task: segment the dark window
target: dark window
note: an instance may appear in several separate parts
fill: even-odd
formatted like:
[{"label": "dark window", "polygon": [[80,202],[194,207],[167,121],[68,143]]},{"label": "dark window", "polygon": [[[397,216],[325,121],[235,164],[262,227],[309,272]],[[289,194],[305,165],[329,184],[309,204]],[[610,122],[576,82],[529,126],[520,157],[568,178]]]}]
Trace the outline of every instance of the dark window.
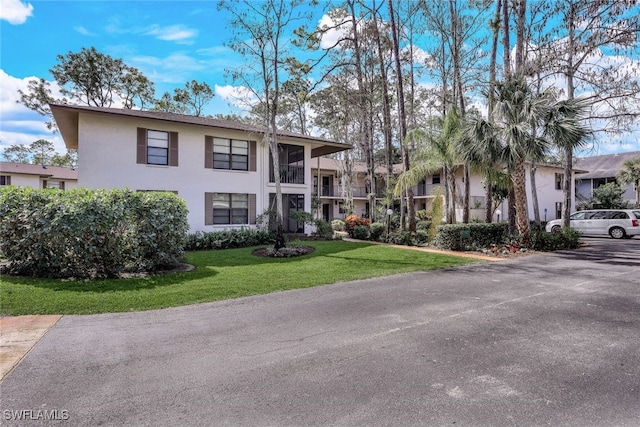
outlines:
[{"label": "dark window", "polygon": [[432,177],[432,184],[440,184],[441,182],[441,178],[440,174],[434,174]]},{"label": "dark window", "polygon": [[610,219],[629,219],[629,217],[626,212],[620,211],[610,212]]},{"label": "dark window", "polygon": [[169,153],[169,133],[163,131],[147,130],[147,164],[158,165],[168,165]]},{"label": "dark window", "polygon": [[234,140],[218,138],[213,138],[213,169],[240,170],[246,171],[249,170],[249,142],[242,140]]},{"label": "dark window", "polygon": [[556,173],[555,176],[555,189],[558,190],[562,190],[564,187],[564,174],[560,173]]},{"label": "dark window", "polygon": [[562,202],[556,202],[555,205],[556,215],[556,219],[560,219],[562,216]]},{"label": "dark window", "polygon": [[249,201],[248,194],[243,194],[215,193],[213,196],[213,224],[249,224]]},{"label": "dark window", "polygon": [[0,175],[0,186],[3,186],[10,185],[10,176],[2,175]]}]

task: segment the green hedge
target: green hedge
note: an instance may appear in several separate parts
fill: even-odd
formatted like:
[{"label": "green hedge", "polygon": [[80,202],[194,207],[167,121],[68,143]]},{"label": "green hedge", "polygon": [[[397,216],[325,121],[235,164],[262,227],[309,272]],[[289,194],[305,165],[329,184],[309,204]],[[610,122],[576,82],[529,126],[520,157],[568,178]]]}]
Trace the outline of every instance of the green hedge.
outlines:
[{"label": "green hedge", "polygon": [[188,236],[185,249],[189,251],[196,250],[228,249],[254,246],[259,245],[275,243],[275,236],[273,232],[267,231],[259,231],[245,228],[240,229],[206,232],[199,231]]},{"label": "green hedge", "polygon": [[182,260],[186,233],[188,229],[186,202],[172,193],[148,192],[135,192],[128,190],[98,190],[76,189],[66,191],[52,190],[40,190],[13,186],[0,190],[0,254],[8,263],[3,272],[10,274],[44,277],[117,277],[124,272],[150,271],[175,264]]},{"label": "green hedge", "polygon": [[[450,250],[463,250],[468,247],[488,247],[492,244],[500,244],[504,242],[508,235],[508,224],[504,222],[499,223],[487,223],[451,224],[441,225],[437,227],[437,234],[433,243],[438,248]],[[468,230],[468,237],[460,237],[463,230]]]}]

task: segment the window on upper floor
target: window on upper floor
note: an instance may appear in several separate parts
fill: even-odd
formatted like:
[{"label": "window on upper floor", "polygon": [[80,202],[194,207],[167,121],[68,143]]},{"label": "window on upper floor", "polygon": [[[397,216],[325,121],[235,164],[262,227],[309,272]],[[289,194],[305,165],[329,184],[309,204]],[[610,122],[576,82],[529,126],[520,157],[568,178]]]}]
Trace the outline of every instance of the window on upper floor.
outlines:
[{"label": "window on upper floor", "polygon": [[177,132],[173,132],[158,130],[154,130],[142,128],[137,128],[137,163],[142,164],[166,166],[178,166],[178,136]]},{"label": "window on upper floor", "polygon": [[248,171],[256,171],[256,145],[255,141],[240,140],[205,136],[205,168],[225,170]]},{"label": "window on upper floor", "polygon": [[564,174],[562,173],[556,173],[555,176],[555,189],[558,190],[562,190],[564,187]]},{"label": "window on upper floor", "polygon": [[441,178],[440,174],[435,174],[433,175],[432,176],[432,185],[440,184],[441,182]]}]

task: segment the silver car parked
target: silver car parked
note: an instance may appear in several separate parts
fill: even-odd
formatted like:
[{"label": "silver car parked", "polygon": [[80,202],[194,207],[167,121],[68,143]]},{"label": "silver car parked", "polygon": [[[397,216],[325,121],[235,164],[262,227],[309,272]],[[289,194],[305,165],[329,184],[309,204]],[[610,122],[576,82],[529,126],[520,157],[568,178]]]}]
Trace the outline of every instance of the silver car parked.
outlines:
[{"label": "silver car parked", "polygon": [[[598,209],[594,210],[586,210],[573,213],[570,217],[570,226],[584,235],[600,236],[604,235],[608,235],[615,239],[630,238],[636,235],[640,235],[640,209]],[[558,232],[561,228],[561,219],[548,221],[546,228],[546,232]]]}]

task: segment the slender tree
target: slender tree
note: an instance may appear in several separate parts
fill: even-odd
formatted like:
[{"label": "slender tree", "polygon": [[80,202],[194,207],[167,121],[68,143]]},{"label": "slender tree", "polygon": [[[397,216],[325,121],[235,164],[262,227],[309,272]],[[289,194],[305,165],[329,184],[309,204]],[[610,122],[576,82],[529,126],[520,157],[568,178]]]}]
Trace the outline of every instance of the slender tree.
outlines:
[{"label": "slender tree", "polygon": [[308,13],[300,12],[298,6],[302,5],[302,0],[268,0],[260,2],[245,1],[219,1],[218,7],[227,11],[231,17],[229,22],[232,33],[229,45],[232,49],[245,57],[250,62],[239,69],[230,70],[231,76],[251,90],[258,100],[263,122],[266,129],[264,143],[268,145],[271,155],[276,192],[276,250],[286,246],[283,222],[283,205],[279,158],[278,127],[278,118],[281,113],[280,103],[284,78],[283,73],[288,57],[289,47],[286,43],[292,25],[309,19]]}]

